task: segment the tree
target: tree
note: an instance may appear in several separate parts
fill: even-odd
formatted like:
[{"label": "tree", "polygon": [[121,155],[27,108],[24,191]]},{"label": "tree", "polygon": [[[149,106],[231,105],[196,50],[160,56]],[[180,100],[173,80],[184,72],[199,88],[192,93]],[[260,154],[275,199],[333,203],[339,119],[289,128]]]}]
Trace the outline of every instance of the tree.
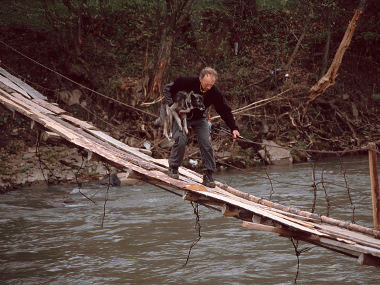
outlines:
[{"label": "tree", "polygon": [[190,15],[191,7],[193,3],[193,0],[165,0],[165,5],[163,10],[162,21],[160,43],[155,61],[154,68],[149,90],[149,94],[155,99],[161,95],[162,84],[166,71],[167,67],[170,63],[173,46],[180,30],[185,23],[185,21]]},{"label": "tree", "polygon": [[332,85],[334,85],[338,72],[340,66],[345,52],[349,46],[359,19],[364,10],[366,4],[366,0],[361,0],[359,6],[356,10],[353,17],[350,22],[347,28],[343,38],[337,50],[333,60],[328,71],[315,85],[310,88],[308,100],[305,105],[304,114],[306,113],[309,104],[324,93],[324,91]]}]

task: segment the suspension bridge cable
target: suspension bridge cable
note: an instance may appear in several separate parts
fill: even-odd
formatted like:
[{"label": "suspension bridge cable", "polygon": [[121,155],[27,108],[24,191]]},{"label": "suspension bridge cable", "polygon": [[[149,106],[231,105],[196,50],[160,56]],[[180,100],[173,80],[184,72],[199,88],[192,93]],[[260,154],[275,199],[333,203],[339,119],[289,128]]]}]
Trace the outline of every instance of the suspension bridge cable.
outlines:
[{"label": "suspension bridge cable", "polygon": [[1,40],[0,39],[0,43],[1,43],[10,49],[29,60],[38,65],[71,82],[81,87],[102,97],[112,101],[126,107],[153,117],[157,117],[158,116],[154,114],[140,109],[133,106],[127,104],[118,100],[101,93],[86,86],[73,80],[70,78],[52,69],[37,61],[33,59],[9,45]]}]

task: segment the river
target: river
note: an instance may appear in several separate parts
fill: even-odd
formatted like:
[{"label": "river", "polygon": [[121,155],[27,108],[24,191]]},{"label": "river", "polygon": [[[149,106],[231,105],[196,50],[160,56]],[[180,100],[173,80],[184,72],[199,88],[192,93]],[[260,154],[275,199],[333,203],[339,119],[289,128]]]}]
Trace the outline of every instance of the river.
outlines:
[{"label": "river", "polygon": [[[179,197],[150,184],[130,187],[110,187],[102,226],[106,187],[98,185],[86,186],[79,190],[76,186],[56,186],[37,188],[26,188],[0,195],[0,284],[229,284],[294,284],[297,272],[297,258],[291,240],[272,234],[242,228],[240,220],[222,217],[219,212],[200,206],[199,211],[201,239],[192,249],[188,264],[184,266],[191,245],[198,237],[193,206]],[[323,174],[325,189],[319,184],[317,189],[316,212],[349,221],[353,219],[359,224],[372,227],[372,216],[369,173],[367,156],[345,157],[341,162],[337,159],[325,159],[319,162],[302,163],[284,167],[274,166],[242,172],[234,170],[216,173],[216,179],[255,196],[267,198],[272,197],[272,201],[310,211],[313,206],[313,181],[320,181]],[[301,252],[297,284],[378,284],[380,268],[358,265],[355,259],[315,246],[300,242],[297,249]],[[325,190],[329,199],[329,208],[325,195]]]}]

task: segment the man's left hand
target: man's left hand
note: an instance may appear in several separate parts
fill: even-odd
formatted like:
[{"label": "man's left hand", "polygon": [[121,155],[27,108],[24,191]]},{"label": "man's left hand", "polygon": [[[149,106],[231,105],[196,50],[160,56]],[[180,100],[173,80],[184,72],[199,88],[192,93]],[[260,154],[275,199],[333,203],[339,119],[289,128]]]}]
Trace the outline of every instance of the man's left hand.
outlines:
[{"label": "man's left hand", "polygon": [[238,130],[234,130],[232,131],[233,137],[234,142],[238,137],[239,135],[240,137],[240,134]]}]

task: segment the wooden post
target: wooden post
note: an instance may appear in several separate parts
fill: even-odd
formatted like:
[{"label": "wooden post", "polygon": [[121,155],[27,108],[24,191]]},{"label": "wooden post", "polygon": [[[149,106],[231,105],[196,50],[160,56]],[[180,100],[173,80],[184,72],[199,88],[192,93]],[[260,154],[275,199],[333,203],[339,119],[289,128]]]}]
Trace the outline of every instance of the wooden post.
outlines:
[{"label": "wooden post", "polygon": [[374,230],[378,230],[380,229],[379,225],[380,221],[380,201],[378,175],[377,165],[377,161],[376,144],[374,143],[370,143],[369,145],[368,143],[369,149],[369,163],[370,173],[371,187],[372,203]]}]

